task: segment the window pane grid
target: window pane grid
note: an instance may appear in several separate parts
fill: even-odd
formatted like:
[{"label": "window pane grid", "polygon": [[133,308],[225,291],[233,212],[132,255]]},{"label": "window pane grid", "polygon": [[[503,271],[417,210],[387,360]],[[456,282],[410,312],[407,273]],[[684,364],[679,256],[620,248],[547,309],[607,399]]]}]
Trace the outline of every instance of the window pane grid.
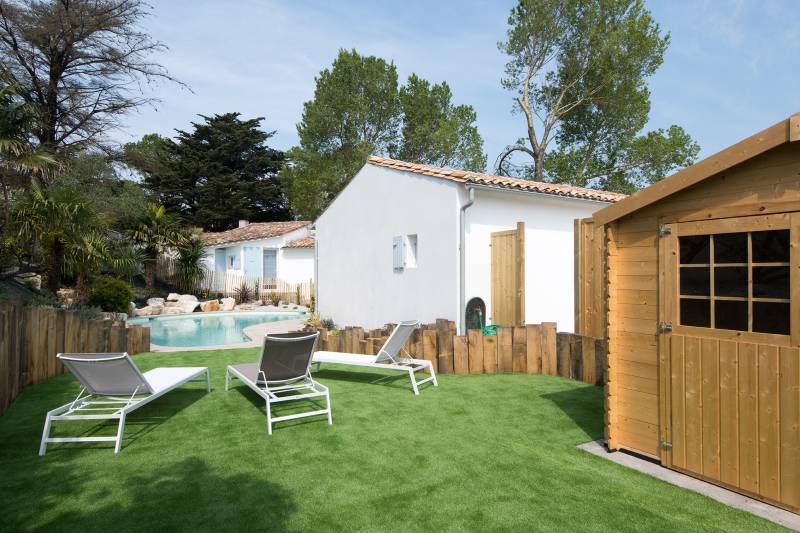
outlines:
[{"label": "window pane grid", "polygon": [[709,270],[710,285],[709,292],[711,301],[710,314],[710,327],[715,329],[716,315],[716,302],[714,301],[715,291],[715,272],[716,274],[715,263],[714,236],[710,235],[709,250],[710,261]]},{"label": "window pane grid", "polygon": [[[750,298],[746,297],[714,296],[713,299],[720,301],[748,301],[761,302],[784,303],[790,303],[790,299],[777,298],[755,297]],[[712,297],[708,296],[688,295],[680,295],[681,299],[692,300],[704,300],[708,301],[712,300]]]},{"label": "window pane grid", "polygon": [[[747,331],[752,333],[753,329],[753,269],[750,265],[747,270],[748,277],[747,290],[748,290]],[[752,233],[748,232],[747,237],[747,255],[748,263],[752,266],[753,257]]]},{"label": "window pane grid", "polygon": [[788,230],[758,231],[759,253],[754,255],[754,232],[686,236],[686,242],[681,242],[678,274],[680,299],[679,314],[679,323],[684,325],[741,331],[789,334],[788,318],[789,300],[788,261],[782,260],[788,256]]},{"label": "window pane grid", "polygon": [[708,268],[712,266],[721,267],[746,267],[750,266],[757,267],[786,267],[790,266],[790,262],[763,262],[741,263],[731,263],[716,262],[712,263],[704,263],[680,264],[681,268]]}]

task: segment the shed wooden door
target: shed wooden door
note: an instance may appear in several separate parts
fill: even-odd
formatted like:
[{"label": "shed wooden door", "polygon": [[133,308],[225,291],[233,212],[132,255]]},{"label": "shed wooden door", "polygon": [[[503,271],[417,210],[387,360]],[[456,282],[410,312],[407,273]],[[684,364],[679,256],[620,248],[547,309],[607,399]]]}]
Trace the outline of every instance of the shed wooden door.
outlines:
[{"label": "shed wooden door", "polygon": [[660,243],[660,310],[659,361],[661,458],[663,465],[737,489],[796,511],[800,508],[800,323],[798,316],[800,304],[799,214],[782,214],[675,224],[662,227]]},{"label": "shed wooden door", "polygon": [[519,222],[515,230],[496,232],[491,234],[491,298],[492,314],[491,319],[493,323],[505,326],[523,325],[525,316],[524,265],[524,238],[525,232],[524,223]]}]

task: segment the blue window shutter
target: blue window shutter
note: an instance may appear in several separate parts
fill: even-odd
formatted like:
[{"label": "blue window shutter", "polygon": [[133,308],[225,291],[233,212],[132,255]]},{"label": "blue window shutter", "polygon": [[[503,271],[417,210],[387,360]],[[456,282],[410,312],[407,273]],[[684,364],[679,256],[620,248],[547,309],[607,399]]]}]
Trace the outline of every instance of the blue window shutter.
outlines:
[{"label": "blue window shutter", "polygon": [[271,249],[263,249],[263,277],[272,279],[273,278],[277,278],[277,250]]}]

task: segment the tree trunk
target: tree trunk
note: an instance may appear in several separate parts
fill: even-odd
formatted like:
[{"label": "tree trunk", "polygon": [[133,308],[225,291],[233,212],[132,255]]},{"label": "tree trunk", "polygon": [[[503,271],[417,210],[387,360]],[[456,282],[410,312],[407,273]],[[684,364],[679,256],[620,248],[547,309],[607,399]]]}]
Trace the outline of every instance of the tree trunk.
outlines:
[{"label": "tree trunk", "polygon": [[144,262],[145,283],[145,287],[149,294],[154,288],[156,273],[157,263],[157,253],[146,252],[146,258]]},{"label": "tree trunk", "polygon": [[54,238],[52,241],[48,258],[47,279],[47,287],[54,295],[60,287],[61,277],[61,273],[63,269],[64,259],[64,245],[60,238]]},{"label": "tree trunk", "polygon": [[76,282],[75,290],[76,300],[85,300],[88,295],[88,276],[86,272],[82,272],[78,274]]},{"label": "tree trunk", "polygon": [[0,179],[0,187],[1,185],[3,190],[4,210],[4,226],[2,232],[0,232],[0,236],[4,235],[11,221],[10,208],[10,201],[8,187],[4,180]]},{"label": "tree trunk", "polygon": [[0,179],[0,188],[1,186],[3,191],[4,211],[3,224],[0,230],[0,251],[4,247],[6,234],[9,229],[11,221],[9,192],[6,184],[4,180]]},{"label": "tree trunk", "polygon": [[533,181],[543,182],[544,180],[544,155],[543,151],[538,149],[534,149],[533,159],[534,167]]}]

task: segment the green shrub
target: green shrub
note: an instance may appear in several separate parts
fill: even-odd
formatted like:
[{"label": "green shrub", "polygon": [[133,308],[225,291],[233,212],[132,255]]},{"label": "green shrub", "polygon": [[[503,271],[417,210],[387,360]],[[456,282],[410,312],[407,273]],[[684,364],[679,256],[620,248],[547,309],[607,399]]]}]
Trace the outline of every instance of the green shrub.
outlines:
[{"label": "green shrub", "polygon": [[255,292],[247,282],[243,281],[239,287],[234,289],[234,298],[237,303],[241,304],[250,302],[255,296]]},{"label": "green shrub", "polygon": [[33,307],[56,308],[65,308],[65,302],[60,299],[46,288],[43,288],[39,290],[33,290],[30,295],[25,298],[26,304]]},{"label": "green shrub", "polygon": [[279,301],[280,301],[280,294],[277,292],[271,292],[266,294],[265,293],[264,300],[265,302],[269,302],[273,305],[277,306]]},{"label": "green shrub", "polygon": [[115,312],[124,313],[128,311],[128,307],[134,296],[133,290],[129,284],[121,280],[108,277],[103,277],[96,280],[91,289],[91,292],[87,301],[88,306],[94,307],[98,307],[106,312]]}]

